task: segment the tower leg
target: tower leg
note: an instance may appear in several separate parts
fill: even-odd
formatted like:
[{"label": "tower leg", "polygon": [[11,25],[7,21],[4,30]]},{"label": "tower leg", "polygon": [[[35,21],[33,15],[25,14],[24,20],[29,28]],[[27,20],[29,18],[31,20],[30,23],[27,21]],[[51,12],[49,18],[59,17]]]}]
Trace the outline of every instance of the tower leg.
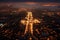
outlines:
[{"label": "tower leg", "polygon": [[31,22],[30,27],[31,34],[33,34],[33,24]]},{"label": "tower leg", "polygon": [[26,24],[26,26],[24,34],[26,34],[28,30],[28,24]]}]

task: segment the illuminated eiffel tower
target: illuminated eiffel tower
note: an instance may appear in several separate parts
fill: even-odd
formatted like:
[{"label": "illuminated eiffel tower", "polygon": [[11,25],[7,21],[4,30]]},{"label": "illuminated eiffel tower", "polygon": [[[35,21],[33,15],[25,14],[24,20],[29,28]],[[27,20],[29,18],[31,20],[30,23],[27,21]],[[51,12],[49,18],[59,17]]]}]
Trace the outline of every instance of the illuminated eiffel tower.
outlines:
[{"label": "illuminated eiffel tower", "polygon": [[33,34],[33,24],[36,23],[34,24],[39,23],[41,22],[37,19],[34,19],[32,13],[33,12],[27,12],[27,16],[24,18],[27,20],[21,20],[21,23],[25,25],[26,25],[25,31],[24,34],[28,33]]}]

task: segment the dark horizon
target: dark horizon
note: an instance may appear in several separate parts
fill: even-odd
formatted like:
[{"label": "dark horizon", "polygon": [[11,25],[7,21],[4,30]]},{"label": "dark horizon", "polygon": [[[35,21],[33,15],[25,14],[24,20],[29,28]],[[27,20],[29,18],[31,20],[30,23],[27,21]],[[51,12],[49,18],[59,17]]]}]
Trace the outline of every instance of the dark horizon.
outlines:
[{"label": "dark horizon", "polygon": [[58,2],[59,4],[60,0],[0,0],[0,2]]}]

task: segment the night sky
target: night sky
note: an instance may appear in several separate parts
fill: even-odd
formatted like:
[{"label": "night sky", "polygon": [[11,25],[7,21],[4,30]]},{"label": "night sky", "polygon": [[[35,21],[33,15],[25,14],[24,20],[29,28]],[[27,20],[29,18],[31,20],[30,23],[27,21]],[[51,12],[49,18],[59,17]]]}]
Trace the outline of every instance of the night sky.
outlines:
[{"label": "night sky", "polygon": [[0,2],[60,2],[60,0],[0,0]]}]

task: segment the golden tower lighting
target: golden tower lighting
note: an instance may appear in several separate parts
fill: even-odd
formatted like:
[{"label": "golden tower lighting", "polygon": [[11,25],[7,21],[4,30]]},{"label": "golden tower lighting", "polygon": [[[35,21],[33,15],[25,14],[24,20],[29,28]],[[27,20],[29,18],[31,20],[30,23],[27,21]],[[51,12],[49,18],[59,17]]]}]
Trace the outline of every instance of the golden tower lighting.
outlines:
[{"label": "golden tower lighting", "polygon": [[24,18],[27,20],[21,20],[21,22],[23,25],[27,25],[26,26],[24,34],[26,34],[28,32],[32,34],[33,34],[33,24],[36,23],[34,24],[39,23],[41,22],[37,19],[34,19],[32,13],[33,12],[27,12],[27,16]]}]

